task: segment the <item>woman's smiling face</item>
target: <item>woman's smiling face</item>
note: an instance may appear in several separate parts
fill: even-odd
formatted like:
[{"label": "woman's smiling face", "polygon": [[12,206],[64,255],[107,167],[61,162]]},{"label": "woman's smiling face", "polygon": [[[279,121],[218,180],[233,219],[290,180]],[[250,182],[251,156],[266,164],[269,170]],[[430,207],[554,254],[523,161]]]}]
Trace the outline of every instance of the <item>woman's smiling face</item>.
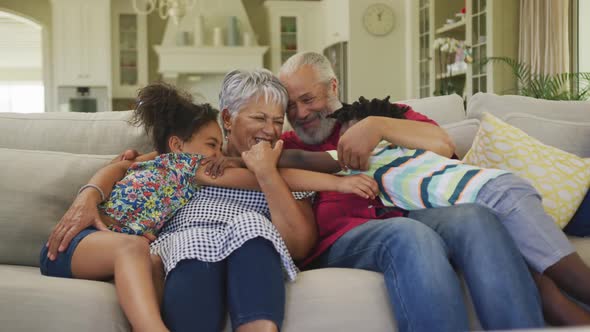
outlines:
[{"label": "woman's smiling face", "polygon": [[270,102],[266,102],[264,96],[253,96],[242,108],[235,116],[231,117],[226,110],[223,113],[223,124],[228,133],[228,141],[227,154],[231,156],[240,156],[241,152],[249,150],[251,147],[261,141],[268,141],[273,145],[279,138],[282,132],[284,120],[284,108],[279,104]]}]

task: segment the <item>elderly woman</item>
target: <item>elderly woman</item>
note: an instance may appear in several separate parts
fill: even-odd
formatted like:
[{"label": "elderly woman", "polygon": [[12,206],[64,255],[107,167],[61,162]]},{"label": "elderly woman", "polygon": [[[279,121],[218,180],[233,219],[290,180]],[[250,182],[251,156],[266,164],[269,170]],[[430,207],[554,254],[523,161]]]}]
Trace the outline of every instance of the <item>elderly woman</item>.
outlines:
[{"label": "elderly woman", "polygon": [[[261,188],[261,192],[227,188],[205,187],[164,227],[159,237],[152,245],[152,250],[161,256],[168,273],[164,290],[163,314],[166,325],[173,331],[217,331],[221,329],[225,315],[227,302],[233,328],[242,331],[277,331],[283,321],[285,293],[282,267],[291,279],[297,270],[291,259],[303,259],[315,244],[317,235],[308,192],[292,194],[275,167],[268,167],[269,154],[260,154],[260,166],[252,168]],[[237,158],[261,141],[276,143],[282,131],[283,121],[288,98],[285,89],[269,71],[260,70],[252,72],[235,71],[226,75],[220,95],[223,125],[227,141],[225,155]]]}]

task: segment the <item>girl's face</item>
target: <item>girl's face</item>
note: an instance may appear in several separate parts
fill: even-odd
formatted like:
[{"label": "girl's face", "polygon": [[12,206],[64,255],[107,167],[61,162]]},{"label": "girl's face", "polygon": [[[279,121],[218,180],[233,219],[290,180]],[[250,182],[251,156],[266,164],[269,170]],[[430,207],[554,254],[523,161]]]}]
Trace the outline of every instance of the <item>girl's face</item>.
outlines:
[{"label": "girl's face", "polygon": [[256,144],[261,141],[268,141],[273,146],[280,136],[282,132],[284,117],[284,110],[281,105],[272,103],[266,103],[263,97],[254,97],[233,117],[225,110],[222,114],[224,127],[228,130],[228,144],[227,153],[232,156],[239,156],[241,152],[246,151]]},{"label": "girl's face", "polygon": [[203,126],[197,131],[193,133],[192,137],[187,141],[183,141],[175,136],[171,137],[170,142],[172,152],[182,152],[194,154],[200,154],[206,157],[221,155],[222,139],[222,134],[219,126],[216,121],[211,121]]}]

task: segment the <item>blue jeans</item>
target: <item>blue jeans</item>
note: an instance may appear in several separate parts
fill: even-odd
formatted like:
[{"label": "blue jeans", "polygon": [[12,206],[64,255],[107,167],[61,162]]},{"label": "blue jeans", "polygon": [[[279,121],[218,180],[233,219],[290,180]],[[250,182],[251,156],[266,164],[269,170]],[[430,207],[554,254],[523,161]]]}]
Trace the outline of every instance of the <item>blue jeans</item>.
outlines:
[{"label": "blue jeans", "polygon": [[530,267],[541,274],[548,268],[575,251],[573,246],[569,241],[564,233],[555,223],[552,217],[547,214],[543,208],[541,196],[535,188],[527,181],[513,174],[505,174],[489,181],[481,189],[477,197],[476,202],[489,208],[494,212],[513,239],[518,248]]},{"label": "blue jeans", "polygon": [[191,331],[218,332],[223,329],[227,305],[234,330],[241,325],[257,320],[271,320],[280,328],[284,317],[285,289],[281,261],[271,242],[259,237],[248,241],[223,261],[211,263],[194,259],[181,261],[167,276],[164,289],[163,314],[164,322],[169,329],[176,332]]},{"label": "blue jeans", "polygon": [[539,295],[525,263],[505,229],[488,209],[472,203],[445,208],[429,209],[411,212],[408,219],[401,217],[382,220],[372,220],[351,230],[339,239],[324,253],[313,262],[312,267],[340,267],[364,269],[383,273],[392,306],[400,331],[469,331],[468,317],[459,278],[453,267],[462,273],[468,287],[482,327],[486,329],[506,329],[544,326]]}]

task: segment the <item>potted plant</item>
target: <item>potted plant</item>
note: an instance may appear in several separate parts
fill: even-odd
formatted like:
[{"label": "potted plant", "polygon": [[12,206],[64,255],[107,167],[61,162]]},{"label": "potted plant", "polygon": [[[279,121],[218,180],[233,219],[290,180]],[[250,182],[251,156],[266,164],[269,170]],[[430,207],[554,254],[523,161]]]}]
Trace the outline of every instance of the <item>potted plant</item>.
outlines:
[{"label": "potted plant", "polygon": [[508,65],[517,80],[517,87],[515,92],[520,95],[549,100],[588,100],[590,97],[590,73],[584,72],[552,74],[536,74],[532,72],[529,65],[507,57],[490,57],[482,61],[482,66],[490,62],[498,62]]}]

